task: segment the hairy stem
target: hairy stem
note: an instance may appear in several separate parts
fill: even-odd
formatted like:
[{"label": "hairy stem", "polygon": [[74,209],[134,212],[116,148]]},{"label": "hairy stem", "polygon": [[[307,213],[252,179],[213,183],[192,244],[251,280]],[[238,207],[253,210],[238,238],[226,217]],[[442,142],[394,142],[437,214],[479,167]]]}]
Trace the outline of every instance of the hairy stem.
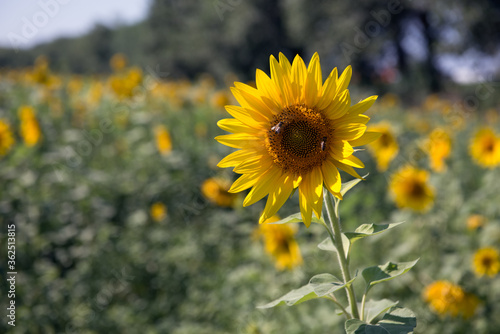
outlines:
[{"label": "hairy stem", "polygon": [[[333,234],[333,242],[336,248],[339,262],[344,282],[345,284],[351,280],[351,276],[349,271],[347,258],[344,251],[344,247],[342,239],[340,222],[340,218],[337,211],[334,207],[333,198],[332,194],[327,190],[325,188],[324,193],[325,193],[324,200],[326,207],[327,215]],[[355,318],[359,319],[359,313],[357,304],[353,288],[351,285],[346,286],[347,295],[352,316]]]}]

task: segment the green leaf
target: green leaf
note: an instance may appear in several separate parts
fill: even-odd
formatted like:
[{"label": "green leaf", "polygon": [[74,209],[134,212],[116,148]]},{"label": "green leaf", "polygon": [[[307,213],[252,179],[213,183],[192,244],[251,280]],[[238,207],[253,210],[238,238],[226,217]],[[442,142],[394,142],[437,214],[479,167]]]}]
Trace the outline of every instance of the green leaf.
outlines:
[{"label": "green leaf", "polygon": [[413,333],[413,331],[416,326],[416,318],[414,314],[411,310],[403,308],[396,307],[384,315],[383,319],[375,325],[369,324],[358,319],[350,319],[345,322],[345,329],[347,334],[408,334]]},{"label": "green leaf", "polygon": [[367,301],[365,307],[365,315],[364,320],[365,318],[367,323],[371,323],[376,318],[398,304],[398,301],[395,302],[388,299],[384,299],[380,300],[376,300],[378,301],[371,300]]},{"label": "green leaf", "polygon": [[[283,304],[290,306],[304,302],[311,299],[323,298],[327,295],[345,287],[346,285],[336,277],[327,273],[315,275],[315,276],[311,278],[308,284],[303,286],[298,289],[293,290],[281,297],[267,304],[257,307],[260,308],[269,308]],[[354,279],[347,283],[352,284]]]},{"label": "green leaf", "polygon": [[[272,224],[276,224],[295,223],[299,223],[303,221],[302,218],[300,211],[299,213],[293,214],[287,217],[275,222],[271,223]],[[317,218],[314,214],[311,221],[314,223],[317,223],[323,225],[325,225],[325,222],[321,219]]]},{"label": "green leaf", "polygon": [[358,227],[354,232],[345,232],[345,234],[349,240],[350,240],[351,244],[360,239],[370,236],[379,234],[387,230],[397,226],[404,222],[397,222],[399,223],[381,224],[363,224]]},{"label": "green leaf", "polygon": [[[333,243],[330,237],[328,237],[319,244],[318,243],[318,248],[328,251],[337,252],[337,248],[336,247]],[[347,236],[343,233],[342,232],[342,237],[344,252],[346,256],[347,258],[349,253],[350,247],[350,242]]]},{"label": "green leaf", "polygon": [[389,262],[383,265],[365,268],[362,272],[362,275],[365,280],[367,284],[367,290],[373,285],[387,281],[402,275],[407,272],[417,263],[419,259],[414,261],[397,263]]},{"label": "green leaf", "polygon": [[350,189],[351,189],[360,182],[366,178],[369,174],[366,174],[366,175],[361,178],[363,179],[355,179],[341,184],[341,188],[340,192],[343,197]]},{"label": "green leaf", "polygon": [[406,308],[395,307],[389,312],[385,314],[383,318],[378,324],[392,334],[393,333],[402,334],[413,333],[413,329],[416,327],[417,323],[416,317],[414,313],[410,310]]}]

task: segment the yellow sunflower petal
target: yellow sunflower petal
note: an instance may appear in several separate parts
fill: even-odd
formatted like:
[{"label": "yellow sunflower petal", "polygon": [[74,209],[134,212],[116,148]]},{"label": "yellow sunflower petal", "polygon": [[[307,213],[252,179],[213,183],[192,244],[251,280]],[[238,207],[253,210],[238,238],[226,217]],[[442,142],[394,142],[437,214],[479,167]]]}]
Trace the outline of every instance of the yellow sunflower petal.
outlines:
[{"label": "yellow sunflower petal", "polygon": [[341,93],[342,91],[346,90],[350,82],[352,74],[352,67],[349,65],[344,71],[338,81],[337,88],[337,93]]},{"label": "yellow sunflower petal", "polygon": [[349,112],[349,114],[361,114],[368,110],[378,98],[378,96],[374,95],[376,96],[371,96],[350,107]]},{"label": "yellow sunflower petal", "polygon": [[349,123],[351,124],[342,125],[336,128],[334,132],[334,137],[337,138],[346,140],[351,141],[359,138],[363,135],[366,130],[366,125],[357,123]]},{"label": "yellow sunflower petal", "polygon": [[348,90],[344,90],[342,94],[335,98],[331,103],[324,111],[328,118],[333,120],[341,117],[345,115],[349,109],[349,107],[351,103],[350,95]]},{"label": "yellow sunflower petal", "polygon": [[269,194],[266,204],[265,208],[259,220],[259,224],[263,223],[267,219],[273,216],[283,205],[290,196],[293,190],[293,180],[291,176],[285,174],[277,181],[278,186],[271,192]]},{"label": "yellow sunflower petal", "polygon": [[349,141],[352,147],[362,146],[368,144],[380,138],[381,134],[382,133],[376,132],[372,132],[366,131],[361,137],[351,141]]},{"label": "yellow sunflower petal", "polygon": [[240,192],[249,188],[255,185],[258,180],[258,178],[261,174],[260,172],[258,173],[248,174],[244,174],[239,177],[232,185],[228,191],[228,192],[233,193],[235,193]]},{"label": "yellow sunflower petal", "polygon": [[338,168],[357,178],[362,179],[363,179],[352,167],[338,161],[334,160],[332,160],[333,164]]},{"label": "yellow sunflower petal", "polygon": [[294,96],[295,96],[294,103],[298,103],[302,99],[304,94],[303,91],[303,87],[307,74],[307,69],[305,64],[302,58],[297,55],[294,59],[292,65],[291,73],[292,89]]},{"label": "yellow sunflower petal", "polygon": [[239,120],[234,118],[229,118],[227,119],[222,119],[217,122],[217,124],[222,130],[227,131],[233,133],[254,133],[255,129],[251,127],[250,127]]},{"label": "yellow sunflower petal", "polygon": [[252,134],[239,133],[237,134],[233,134],[223,135],[215,137],[218,142],[227,146],[235,148],[244,148],[250,146],[256,146],[261,145],[259,138]]},{"label": "yellow sunflower petal", "polygon": [[280,100],[279,94],[272,80],[262,71],[258,69],[256,72],[256,84],[260,93],[263,95],[261,97],[263,102],[266,103],[271,110],[276,113],[280,111],[281,107],[278,101]]},{"label": "yellow sunflower petal", "polygon": [[304,179],[301,183],[299,187],[299,202],[301,214],[304,224],[308,227],[310,226],[312,217],[312,204],[313,204],[311,187],[310,183]]},{"label": "yellow sunflower petal", "polygon": [[281,105],[288,106],[293,102],[293,99],[290,80],[285,74],[283,70],[276,59],[271,55],[270,60],[271,78],[275,84],[279,91],[281,96]]},{"label": "yellow sunflower petal", "polygon": [[291,72],[291,65],[290,63],[283,53],[280,52],[279,55],[279,63],[281,66],[284,72],[289,76]]},{"label": "yellow sunflower petal", "polygon": [[341,141],[336,141],[332,142],[330,152],[333,158],[337,160],[341,160],[353,154],[354,150],[352,146],[347,141],[343,140]]},{"label": "yellow sunflower petal", "polygon": [[257,152],[254,150],[239,150],[234,152],[233,152],[227,156],[222,159],[217,165],[218,167],[222,168],[233,167],[238,165],[242,162],[256,155]]},{"label": "yellow sunflower petal", "polygon": [[[259,113],[265,120],[269,121],[273,114],[273,110],[271,109],[261,100],[260,95],[257,90],[252,87],[248,86],[243,88],[240,83],[235,83],[236,88],[232,88],[234,94],[237,89],[239,94],[234,95],[238,101],[242,106],[255,111]],[[242,103],[242,98],[247,104]],[[253,91],[249,90],[252,89]]]},{"label": "yellow sunflower petal", "polygon": [[337,161],[339,161],[339,162],[352,167],[359,168],[364,168],[365,166],[361,160],[353,155],[352,155],[348,157]]},{"label": "yellow sunflower petal", "polygon": [[312,205],[314,212],[318,218],[321,218],[322,205],[323,195],[323,178],[321,168],[317,167],[312,170],[309,176],[309,181],[311,185],[310,189],[313,191],[311,193],[312,197]]},{"label": "yellow sunflower petal", "polygon": [[321,93],[322,87],[322,77],[321,70],[319,62],[319,57],[317,53],[315,53],[312,58],[309,64],[308,69],[305,85],[305,104],[311,107],[315,107],[318,101],[318,95],[320,91]]},{"label": "yellow sunflower petal", "polygon": [[257,114],[253,114],[247,110],[239,106],[227,105],[229,106],[225,106],[226,111],[232,116],[248,126],[256,129],[260,129],[267,126],[268,122]]},{"label": "yellow sunflower petal", "polygon": [[272,160],[266,156],[260,155],[256,155],[252,157],[245,160],[235,167],[233,171],[239,174],[254,173],[260,171],[264,171],[270,168],[272,164]]},{"label": "yellow sunflower petal", "polygon": [[327,188],[331,193],[336,194],[340,194],[341,184],[341,179],[340,174],[336,166],[330,161],[326,160],[321,168],[323,176],[324,183]]},{"label": "yellow sunflower petal", "polygon": [[262,175],[258,180],[246,197],[243,203],[244,208],[245,207],[255,203],[271,192],[275,186],[275,179],[279,178],[281,173],[281,169],[274,167],[272,167]]},{"label": "yellow sunflower petal", "polygon": [[322,110],[326,108],[333,100],[335,96],[337,88],[337,68],[334,68],[328,77],[323,86],[323,90],[322,95],[319,102],[317,106],[318,109]]}]

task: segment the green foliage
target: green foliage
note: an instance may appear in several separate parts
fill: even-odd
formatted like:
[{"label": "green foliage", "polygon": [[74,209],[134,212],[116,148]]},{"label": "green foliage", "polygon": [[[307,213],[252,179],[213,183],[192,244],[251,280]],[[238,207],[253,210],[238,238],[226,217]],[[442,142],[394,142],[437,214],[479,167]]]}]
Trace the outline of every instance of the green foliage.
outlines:
[{"label": "green foliage", "polygon": [[311,278],[308,284],[303,286],[298,289],[293,290],[281,297],[267,304],[257,307],[262,308],[269,308],[285,304],[289,306],[295,305],[312,299],[321,298],[327,298],[327,296],[343,288],[348,285],[350,285],[355,278],[345,284],[340,280],[331,274],[326,273],[322,274],[316,275]]},{"label": "green foliage", "polygon": [[373,285],[388,281],[404,274],[410,270],[418,261],[418,259],[414,261],[397,263],[389,262],[383,265],[365,268],[362,272],[362,275],[367,285],[367,290],[373,286]]},{"label": "green foliage", "polygon": [[347,334],[406,334],[413,333],[413,331],[416,326],[417,321],[413,312],[404,308],[396,307],[384,315],[384,317],[375,325],[369,324],[357,319],[350,319],[345,322],[345,329]]}]

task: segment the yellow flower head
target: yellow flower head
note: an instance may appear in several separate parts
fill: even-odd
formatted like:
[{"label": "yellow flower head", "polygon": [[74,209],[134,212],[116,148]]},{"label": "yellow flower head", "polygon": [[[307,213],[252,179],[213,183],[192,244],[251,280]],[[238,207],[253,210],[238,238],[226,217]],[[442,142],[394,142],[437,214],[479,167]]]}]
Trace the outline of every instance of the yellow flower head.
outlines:
[{"label": "yellow flower head", "polygon": [[492,129],[488,128],[483,128],[478,131],[472,139],[469,148],[470,154],[476,163],[483,167],[489,168],[493,168],[500,165],[500,138],[494,133]]},{"label": "yellow flower head", "polygon": [[434,130],[430,133],[429,137],[426,143],[426,148],[429,155],[430,161],[430,166],[433,171],[438,172],[442,172],[446,170],[446,166],[444,160],[450,156],[451,152],[451,139],[449,135],[445,130],[439,128]]},{"label": "yellow flower head", "polygon": [[475,254],[473,260],[473,268],[477,276],[481,277],[486,275],[490,277],[494,277],[500,270],[500,258],[499,253],[496,249],[491,247],[487,247],[478,250]]},{"label": "yellow flower head", "polygon": [[217,109],[222,108],[229,103],[229,99],[228,94],[226,91],[221,90],[214,93],[211,99],[211,103],[214,108]]},{"label": "yellow flower head", "polygon": [[469,318],[474,314],[479,303],[479,299],[474,295],[465,292],[461,287],[450,282],[442,280],[434,282],[426,287],[423,293],[424,300],[429,303],[432,310],[443,317],[448,315],[454,317],[461,316],[465,318]]},{"label": "yellow flower head", "polygon": [[242,175],[231,187],[230,192],[239,192],[252,187],[242,205],[248,206],[268,195],[265,208],[260,218],[260,223],[273,216],[289,197],[294,189],[298,188],[301,214],[306,226],[310,226],[313,210],[317,217],[321,217],[323,192],[323,185],[338,198],[342,197],[340,193],[341,180],[338,168],[356,177],[360,177],[352,167],[363,168],[364,164],[353,155],[354,147],[364,145],[378,138],[379,133],[365,132],[369,117],[363,114],[376,100],[376,96],[370,97],[352,106],[348,86],[352,74],[351,67],[347,68],[339,78],[335,67],[323,84],[319,56],[315,52],[307,68],[301,57],[296,56],[292,64],[280,53],[278,62],[274,56],[270,57],[271,78],[258,69],[256,73],[256,88],[237,82],[231,89],[240,106],[226,106],[226,110],[235,118],[224,119],[218,122],[219,128],[232,133],[215,138],[222,144],[239,149],[226,157],[218,164],[219,168],[234,167],[234,171]]},{"label": "yellow flower head", "polygon": [[299,247],[294,237],[298,229],[296,225],[288,224],[270,224],[281,219],[276,214],[259,225],[256,231],[256,235],[263,238],[266,252],[275,260],[276,268],[280,270],[287,269],[292,269],[302,264],[303,262]]},{"label": "yellow flower head", "polygon": [[124,54],[120,53],[115,53],[110,60],[110,65],[113,71],[117,72],[125,68],[127,64],[127,60]]},{"label": "yellow flower head", "polygon": [[37,118],[36,120],[35,112],[34,108],[30,106],[21,106],[18,111],[19,116],[21,121],[20,128],[20,132],[23,139],[25,143],[29,148],[35,145],[40,141],[42,133]]},{"label": "yellow flower head", "polygon": [[166,155],[172,151],[172,143],[171,139],[170,134],[166,127],[162,125],[157,125],[154,130],[156,141],[156,145],[158,149],[158,150],[162,155]]},{"label": "yellow flower head", "polygon": [[11,130],[9,125],[4,120],[0,119],[0,157],[6,155],[13,145],[14,145],[15,141]]},{"label": "yellow flower head", "polygon": [[486,223],[486,218],[483,216],[478,214],[474,214],[474,215],[469,216],[467,220],[467,229],[470,230],[476,230],[481,227]]},{"label": "yellow flower head", "polygon": [[134,67],[129,69],[128,73],[122,73],[111,76],[109,80],[109,84],[112,90],[118,98],[129,98],[134,96],[135,89],[141,84],[143,75],[141,69]]},{"label": "yellow flower head", "polygon": [[230,182],[224,179],[218,178],[209,178],[202,183],[201,189],[203,196],[211,202],[219,206],[224,207],[232,207],[236,199],[236,195],[229,192],[228,191],[230,187]]},{"label": "yellow flower head", "polygon": [[434,198],[434,191],[428,184],[429,173],[427,171],[418,169],[408,165],[403,167],[395,174],[392,177],[389,187],[398,207],[405,208],[409,208],[414,210],[423,212],[427,210],[432,206]]},{"label": "yellow flower head", "polygon": [[151,205],[150,210],[150,215],[155,222],[159,222],[163,220],[167,215],[167,208],[163,203],[159,202],[156,202]]},{"label": "yellow flower head", "polygon": [[381,172],[386,171],[390,163],[395,157],[399,151],[399,146],[391,126],[388,122],[381,122],[381,123],[370,126],[368,130],[381,133],[380,138],[374,141],[367,146],[374,155],[376,159],[377,165],[377,169]]}]

